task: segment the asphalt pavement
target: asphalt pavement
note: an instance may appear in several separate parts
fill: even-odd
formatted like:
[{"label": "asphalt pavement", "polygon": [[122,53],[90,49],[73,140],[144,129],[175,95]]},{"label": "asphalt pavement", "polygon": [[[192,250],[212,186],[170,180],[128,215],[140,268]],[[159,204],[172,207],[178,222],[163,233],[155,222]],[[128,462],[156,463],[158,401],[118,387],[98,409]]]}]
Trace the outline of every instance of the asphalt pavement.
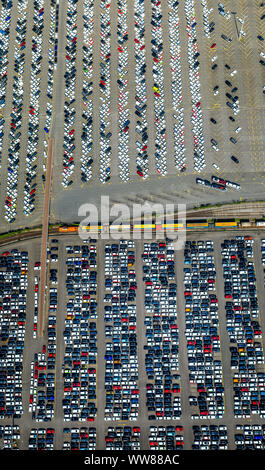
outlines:
[{"label": "asphalt pavement", "polygon": [[[65,347],[63,337],[65,315],[67,298],[65,289],[66,269],[66,253],[65,248],[67,244],[81,244],[80,238],[67,236],[59,238],[58,285],[58,302],[56,328],[57,336],[56,365],[55,417],[48,423],[37,422],[31,418],[28,408],[30,376],[30,363],[34,357],[34,353],[40,352],[43,345],[47,343],[47,315],[46,319],[43,337],[33,338],[34,276],[39,276],[39,272],[34,271],[34,263],[40,260],[40,240],[26,241],[16,246],[29,251],[28,288],[28,306],[25,339],[23,383],[23,407],[24,413],[21,420],[15,420],[15,424],[19,424],[21,432],[20,449],[27,449],[28,436],[31,428],[51,427],[55,428],[55,449],[61,449],[63,444],[63,427],[97,426],[97,449],[104,449],[104,441],[108,426],[128,425],[141,427],[140,443],[142,449],[148,449],[149,425],[175,425],[180,424],[184,426],[184,449],[190,449],[193,441],[192,424],[226,424],[228,429],[229,448],[234,449],[233,435],[236,423],[247,424],[259,424],[263,421],[256,415],[252,415],[250,419],[235,419],[233,412],[233,372],[230,368],[229,340],[226,328],[223,288],[223,280],[220,243],[226,238],[230,239],[240,233],[252,235],[254,239],[254,258],[257,281],[257,289],[262,331],[265,331],[265,321],[262,313],[265,307],[264,290],[264,275],[261,261],[260,240],[263,236],[262,232],[247,230],[249,231],[198,233],[188,234],[188,239],[195,240],[212,240],[214,244],[214,254],[216,273],[216,290],[218,301],[218,311],[223,381],[225,392],[225,412],[223,418],[216,420],[201,419],[193,421],[189,418],[193,412],[188,402],[188,396],[194,394],[194,386],[189,383],[187,353],[185,333],[185,308],[183,290],[183,251],[177,251],[175,257],[175,265],[177,289],[177,318],[179,333],[179,373],[181,377],[181,407],[182,413],[180,419],[176,421],[160,420],[153,422],[148,421],[145,394],[145,385],[147,381],[144,362],[145,327],[144,290],[141,254],[143,250],[143,240],[135,240],[136,262],[136,278],[138,287],[136,300],[137,312],[137,334],[139,387],[140,395],[138,420],[132,422],[104,421],[105,393],[104,386],[105,364],[104,358],[106,341],[103,311],[104,311],[104,246],[109,241],[99,240],[97,244],[97,260],[98,282],[97,294],[98,306],[97,330],[98,352],[96,369],[97,373],[97,395],[96,404],[98,411],[94,423],[74,422],[64,422],[62,406],[63,392],[63,386],[62,367]],[[10,420],[2,420],[1,425],[10,423]],[[48,281],[47,290],[47,297],[50,287]],[[264,371],[264,364],[258,367]],[[262,340],[265,349],[264,334]]]}]

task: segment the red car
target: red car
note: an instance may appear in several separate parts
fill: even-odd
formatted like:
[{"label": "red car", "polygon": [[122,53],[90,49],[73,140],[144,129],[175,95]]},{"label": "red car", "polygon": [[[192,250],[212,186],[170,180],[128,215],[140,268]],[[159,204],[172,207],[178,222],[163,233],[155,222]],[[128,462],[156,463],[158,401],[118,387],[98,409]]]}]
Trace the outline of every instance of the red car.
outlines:
[{"label": "red car", "polygon": [[176,431],[183,431],[183,426],[181,425],[177,426],[176,426],[175,430],[176,428]]},{"label": "red car", "polygon": [[133,429],[133,433],[134,432],[140,433],[140,427],[134,427]]}]

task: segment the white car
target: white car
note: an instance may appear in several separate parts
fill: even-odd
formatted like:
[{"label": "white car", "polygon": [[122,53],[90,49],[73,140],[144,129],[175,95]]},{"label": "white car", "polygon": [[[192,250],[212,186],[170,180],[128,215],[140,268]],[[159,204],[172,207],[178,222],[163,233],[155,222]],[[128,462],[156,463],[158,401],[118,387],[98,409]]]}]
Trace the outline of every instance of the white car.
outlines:
[{"label": "white car", "polygon": [[212,165],[216,170],[220,170],[220,167],[215,163],[212,164]]}]

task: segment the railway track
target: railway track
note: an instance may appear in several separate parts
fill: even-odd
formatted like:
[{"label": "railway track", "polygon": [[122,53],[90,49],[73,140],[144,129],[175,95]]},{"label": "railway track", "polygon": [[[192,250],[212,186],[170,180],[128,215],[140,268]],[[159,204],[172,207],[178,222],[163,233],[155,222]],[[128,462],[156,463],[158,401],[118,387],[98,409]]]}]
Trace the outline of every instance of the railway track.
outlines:
[{"label": "railway track", "polygon": [[[244,203],[234,206],[225,205],[221,207],[217,207],[194,210],[187,211],[187,219],[198,219],[221,218],[223,217],[227,219],[232,218],[262,218],[265,214],[265,202],[259,203]],[[25,241],[32,239],[40,238],[42,234],[41,228],[32,228],[31,230],[19,233],[20,234],[15,233],[13,236],[9,236],[0,240],[0,246],[3,246]],[[60,236],[72,234],[71,233],[70,231],[64,232],[61,231],[59,225],[55,227],[49,227],[49,236]],[[76,231],[72,233],[76,235]]]},{"label": "railway track", "polygon": [[265,203],[261,202],[259,203],[242,203],[234,205],[226,205],[219,207],[208,208],[195,210],[187,211],[187,218],[194,218],[198,219],[203,218],[223,218],[221,217],[230,218],[239,218],[243,217],[250,218],[262,218],[265,214]]}]

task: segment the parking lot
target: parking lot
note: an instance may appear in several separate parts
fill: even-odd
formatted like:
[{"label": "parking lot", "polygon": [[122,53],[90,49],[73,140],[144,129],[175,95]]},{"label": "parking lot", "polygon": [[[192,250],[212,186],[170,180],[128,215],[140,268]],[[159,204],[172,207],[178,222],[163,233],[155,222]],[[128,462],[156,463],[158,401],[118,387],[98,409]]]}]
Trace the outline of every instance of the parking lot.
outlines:
[{"label": "parking lot", "polygon": [[220,338],[218,312],[218,300],[216,296],[216,273],[213,252],[213,242],[209,241],[205,242],[201,241],[196,242],[187,240],[184,252],[184,263],[186,267],[184,269],[184,280],[185,288],[184,292],[185,300],[185,310],[186,326],[185,333],[187,344],[189,368],[189,380],[194,389],[194,393],[189,396],[189,402],[195,412],[191,417],[192,419],[203,418],[207,417],[211,419],[221,418],[224,413],[224,390],[222,372],[222,364],[220,346]]},{"label": "parking lot", "polygon": [[[1,218],[0,225],[2,231],[40,224],[42,211],[49,139],[54,138],[54,149],[51,221],[74,221],[78,219],[78,207],[84,202],[98,202],[103,190],[114,201],[138,202],[152,196],[158,202],[185,202],[191,207],[200,202],[216,202],[229,201],[245,198],[262,199],[264,191],[264,139],[263,134],[265,87],[264,79],[265,55],[263,32],[264,28],[264,5],[259,1],[225,0],[221,3],[205,0],[201,2],[170,0],[165,2],[113,0],[108,3],[91,0],[67,0],[67,8],[61,8],[60,0],[37,0],[31,4],[28,0],[5,0],[1,9],[0,21],[1,47],[0,150],[2,178],[0,189]],[[213,176],[240,184],[240,192],[224,191],[216,185],[195,185],[196,177],[210,181]]]},{"label": "parking lot", "polygon": [[[3,70],[3,79],[5,83],[1,90],[1,145],[2,157],[1,161],[4,172],[5,184],[1,184],[2,214],[8,225],[13,223],[18,218],[21,222],[24,217],[31,223],[42,208],[43,188],[45,178],[48,137],[51,122],[54,72],[56,64],[55,40],[56,18],[58,11],[55,0],[48,2],[41,0],[36,0],[29,10],[27,0],[14,2],[5,2],[1,9],[1,32],[4,39],[3,59],[6,63]],[[22,151],[26,158],[22,158]]]},{"label": "parking lot", "polygon": [[[91,4],[90,13],[95,12],[95,22],[89,22],[90,42],[89,53],[84,49],[89,65],[89,84],[84,109],[75,114],[75,135],[77,140],[81,123],[91,112],[86,134],[82,133],[82,148],[87,145],[88,185],[83,163],[80,176],[79,167],[71,161],[70,191],[55,197],[52,212],[54,220],[78,220],[77,215],[80,205],[89,201],[99,205],[104,183],[104,194],[109,195],[112,202],[143,202],[149,197],[156,202],[184,202],[190,207],[199,202],[232,201],[247,197],[263,199],[264,144],[262,130],[264,90],[263,65],[264,43],[262,39],[263,7],[261,2],[223,2],[223,8],[208,0],[198,4],[190,0],[183,3],[169,1],[161,4],[136,1],[129,6],[124,2],[110,2],[106,9],[104,2],[98,5]],[[195,186],[196,175],[209,181],[214,176],[240,185],[240,191],[226,190],[214,183],[203,187],[199,184]],[[77,94],[81,94],[82,82],[78,78],[71,84]],[[134,31],[127,20],[128,15],[134,18]],[[79,23],[77,14],[77,32],[83,28],[83,18]],[[76,63],[81,63],[83,59],[77,48]],[[96,30],[100,30],[100,41],[93,35]],[[61,179],[60,166],[55,173]]]},{"label": "parking lot", "polygon": [[119,244],[109,244],[105,245],[105,282],[104,311],[105,333],[106,342],[105,349],[105,389],[106,393],[105,416],[105,420],[125,420],[136,421],[138,417],[139,397],[137,347],[136,322],[136,305],[135,301],[137,286],[134,266],[135,260],[134,242],[125,240]]},{"label": "parking lot", "polygon": [[45,331],[43,339],[35,335],[36,313],[38,293],[40,241],[25,242],[16,248],[10,246],[1,252],[1,297],[0,301],[1,335],[1,412],[0,445],[7,448],[88,449],[204,449],[263,448],[264,396],[264,320],[260,313],[264,307],[264,277],[262,255],[263,236],[254,231],[230,233],[189,234],[184,251],[174,252],[170,241],[160,240],[147,241],[135,240],[114,241],[94,240],[83,242],[73,235],[49,239]]}]

